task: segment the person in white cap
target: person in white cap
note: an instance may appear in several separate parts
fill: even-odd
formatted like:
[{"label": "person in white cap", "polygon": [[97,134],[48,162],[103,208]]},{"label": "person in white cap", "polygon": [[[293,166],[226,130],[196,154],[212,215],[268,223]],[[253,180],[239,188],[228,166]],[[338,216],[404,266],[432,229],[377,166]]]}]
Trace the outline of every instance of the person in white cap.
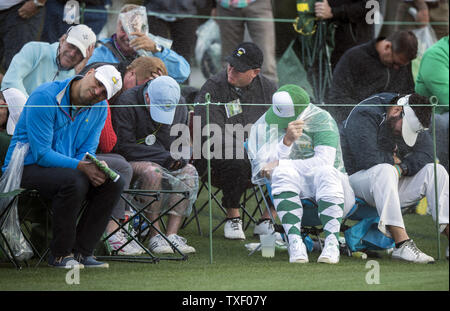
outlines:
[{"label": "person in white cap", "polygon": [[[177,131],[171,135],[173,127],[181,123],[186,128],[188,114],[184,99],[180,95],[180,87],[174,79],[168,76],[160,76],[144,85],[138,86],[123,92],[115,102],[111,111],[113,127],[117,135],[116,151],[129,161],[133,169],[133,179],[140,183],[139,189],[158,190],[177,190],[189,192],[189,198],[180,202],[175,208],[170,211],[165,237],[152,227],[149,232],[149,250],[154,253],[174,253],[174,246],[183,253],[195,253],[195,248],[187,244],[186,239],[178,235],[178,230],[182,223],[183,217],[188,216],[197,197],[198,187],[198,174],[194,166],[186,162],[190,155],[179,157],[178,150],[172,150],[172,143],[180,138]],[[152,221],[157,219],[161,213],[184,197],[179,194],[172,194],[162,197],[160,201],[152,204],[146,211],[146,216]],[[159,231],[159,226],[156,221],[155,226]]]},{"label": "person in white cap", "polygon": [[[1,84],[1,90],[11,89],[3,95],[8,106],[14,105],[14,115],[19,115],[28,97],[37,87],[46,82],[59,81],[66,79],[73,76],[79,72],[86,64],[93,51],[96,40],[96,36],[92,30],[86,25],[81,24],[72,27],[62,36],[59,41],[52,44],[41,42],[29,42],[14,56]],[[10,120],[11,125],[8,129],[8,134],[12,136],[15,125],[14,120]]]},{"label": "person in white cap", "polygon": [[[89,70],[84,76],[77,76],[61,81],[56,81],[44,84],[36,89],[29,97],[18,122],[4,162],[3,171],[7,169],[17,143],[29,144],[29,150],[24,160],[21,188],[38,190],[41,196],[52,201],[52,220],[53,238],[50,248],[49,265],[57,268],[90,267],[108,267],[108,264],[96,261],[92,255],[95,247],[104,231],[112,211],[120,197],[124,184],[120,178],[115,182],[107,178],[103,172],[93,163],[84,159],[87,152],[95,156],[101,132],[107,116],[107,100],[122,88],[121,74],[110,64]],[[88,202],[80,219],[77,224],[78,215],[84,201]]]},{"label": "person in white cap", "polygon": [[303,215],[303,207],[300,199],[314,198],[317,203],[317,212],[324,229],[325,241],[323,249],[318,259],[319,263],[337,264],[340,258],[339,243],[339,237],[340,227],[345,209],[350,210],[354,203],[354,195],[348,181],[348,177],[345,173],[340,144],[338,128],[335,121],[328,112],[312,104],[306,91],[297,85],[288,84],[281,87],[273,94],[272,105],[268,110],[251,128],[248,145],[252,166],[252,182],[256,184],[264,184],[269,181],[272,189],[273,202],[288,239],[289,263],[305,263],[309,261],[306,247],[301,236],[301,226]]},{"label": "person in white cap", "polygon": [[341,138],[344,160],[351,184],[357,197],[364,199],[370,205],[375,206],[380,217],[378,228],[387,236],[395,240],[396,246],[392,254],[392,258],[418,263],[427,263],[434,262],[433,258],[419,250],[407,233],[400,208],[415,204],[424,197],[427,197],[428,211],[436,221],[435,194],[435,186],[437,190],[437,197],[439,225],[440,231],[449,238],[449,177],[443,165],[437,164],[437,184],[435,184],[433,150],[433,144],[431,136],[427,129],[430,125],[431,113],[432,108],[428,98],[414,93],[409,95],[400,95],[396,93],[380,93],[372,96],[361,102],[353,109],[344,123]]}]

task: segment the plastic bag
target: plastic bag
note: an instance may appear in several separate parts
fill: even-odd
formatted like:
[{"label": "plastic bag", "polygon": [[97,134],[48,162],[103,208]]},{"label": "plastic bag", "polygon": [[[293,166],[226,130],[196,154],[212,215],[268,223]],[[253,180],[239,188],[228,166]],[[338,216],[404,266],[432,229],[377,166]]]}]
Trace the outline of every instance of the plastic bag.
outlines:
[{"label": "plastic bag", "polygon": [[[119,14],[119,18],[121,22],[122,26],[124,30],[127,34],[130,40],[132,40],[136,37],[129,35],[134,32],[140,32],[145,34],[151,38],[155,43],[160,45],[167,49],[170,49],[173,41],[159,36],[156,36],[148,32],[149,31],[146,8],[143,6],[139,6],[132,10]],[[152,53],[141,49],[136,52],[141,56],[152,56]]]},{"label": "plastic bag", "polygon": [[[265,178],[261,177],[260,172],[265,165],[278,159],[278,145],[282,140],[285,133],[285,129],[281,129],[276,125],[270,125],[265,122],[265,113],[252,127],[250,133],[248,143],[248,154],[252,168],[252,183],[262,185],[270,182]],[[304,121],[303,133],[294,143],[289,155],[289,159],[306,159],[314,156],[314,152],[311,135],[324,131],[331,131],[338,132],[336,123],[329,113],[318,107],[310,103],[307,108],[296,118]],[[337,149],[335,162],[334,166],[340,171],[345,172],[340,144]]]},{"label": "plastic bag", "polygon": [[69,2],[68,0],[64,7],[63,17],[63,21],[70,25],[73,24],[80,24],[80,15],[79,2],[75,0],[70,0]]},{"label": "plastic bag", "polygon": [[417,56],[412,62],[412,70],[413,76],[415,81],[417,77],[422,57],[427,49],[437,42],[437,37],[432,27],[428,24],[427,26],[411,30],[417,38],[418,42]]},{"label": "plastic bag", "polygon": [[[33,256],[33,251],[23,235],[20,226],[17,204],[18,199],[16,195],[9,211],[4,217],[4,221],[0,229],[6,238],[16,258],[21,261],[29,259]],[[5,172],[0,179],[0,191],[3,193],[9,192],[20,188],[24,164],[24,160],[29,148],[29,144],[25,142],[25,144],[18,142],[14,150],[9,164]],[[13,199],[13,197],[7,197],[3,198],[0,198],[0,212],[1,214]],[[3,248],[9,252],[7,247]]]},{"label": "plastic bag", "polygon": [[206,79],[218,72],[221,68],[221,42],[219,26],[212,18],[207,21],[200,26],[199,26],[196,32],[197,36],[197,40],[195,50],[195,55],[197,63],[201,65],[202,72]]}]

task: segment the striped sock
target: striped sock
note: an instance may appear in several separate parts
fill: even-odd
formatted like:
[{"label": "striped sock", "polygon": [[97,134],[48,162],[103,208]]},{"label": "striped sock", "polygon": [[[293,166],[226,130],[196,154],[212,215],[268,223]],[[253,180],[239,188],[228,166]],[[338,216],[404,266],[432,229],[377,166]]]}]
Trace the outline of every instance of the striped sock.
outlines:
[{"label": "striped sock", "polygon": [[303,209],[299,195],[293,192],[284,192],[274,196],[274,204],[286,234],[289,239],[289,235],[296,235],[301,237],[301,229],[300,231],[301,220],[303,213]]},{"label": "striped sock", "polygon": [[338,204],[327,202],[328,201],[318,200],[318,209],[319,217],[322,223],[324,229],[325,237],[326,238],[331,234],[335,235],[337,242],[339,238],[340,226],[342,221],[344,204]]}]

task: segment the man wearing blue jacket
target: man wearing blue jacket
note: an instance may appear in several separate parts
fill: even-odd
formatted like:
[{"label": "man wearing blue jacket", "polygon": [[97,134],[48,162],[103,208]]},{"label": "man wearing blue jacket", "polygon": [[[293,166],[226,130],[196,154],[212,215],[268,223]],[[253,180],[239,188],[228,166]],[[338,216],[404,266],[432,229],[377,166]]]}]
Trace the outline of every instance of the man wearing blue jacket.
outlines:
[{"label": "man wearing blue jacket", "polygon": [[435,186],[437,189],[440,231],[449,238],[449,176],[445,169],[442,165],[437,164],[437,186],[434,181],[433,146],[432,138],[427,129],[430,123],[431,109],[428,98],[414,93],[406,96],[395,93],[380,93],[372,96],[363,101],[353,109],[344,123],[341,140],[345,166],[348,173],[350,182],[356,196],[362,198],[369,204],[376,207],[380,219],[378,227],[385,235],[394,239],[396,246],[392,254],[392,258],[417,263],[427,263],[434,262],[433,258],[420,251],[407,234],[402,215],[401,207],[411,206],[426,196],[428,204],[428,212],[436,221],[435,194]]},{"label": "man wearing blue jacket", "polygon": [[[89,59],[88,64],[95,62],[110,62],[112,63],[127,62],[131,63],[138,55],[137,50],[143,50],[147,52],[151,52],[153,56],[161,59],[164,63],[168,71],[168,75],[174,79],[179,83],[185,82],[190,74],[190,65],[184,58],[175,52],[156,43],[146,34],[139,32],[131,33],[137,38],[130,40],[121,23],[119,14],[116,27],[116,33],[111,36],[111,38],[101,40],[99,45],[95,49],[91,58]],[[139,7],[133,4],[127,4],[122,7],[120,13],[125,13]]]},{"label": "man wearing blue jacket", "polygon": [[[87,267],[109,267],[106,263],[97,262],[92,255],[95,246],[103,233],[112,210],[119,198],[124,185],[121,179],[116,182],[107,179],[104,173],[98,169],[96,165],[84,159],[86,152],[95,155],[101,131],[107,117],[107,104],[105,100],[110,98],[122,88],[121,74],[110,64],[88,71],[84,77],[78,76],[62,81],[46,83],[36,89],[29,98],[21,115],[5,159],[4,172],[11,160],[14,149],[18,143],[29,143],[29,151],[25,157],[21,187],[28,189],[36,189],[45,198],[52,199],[52,215],[53,237],[50,248],[49,265],[60,268]],[[77,218],[82,204],[85,200],[89,201],[77,225]]]}]

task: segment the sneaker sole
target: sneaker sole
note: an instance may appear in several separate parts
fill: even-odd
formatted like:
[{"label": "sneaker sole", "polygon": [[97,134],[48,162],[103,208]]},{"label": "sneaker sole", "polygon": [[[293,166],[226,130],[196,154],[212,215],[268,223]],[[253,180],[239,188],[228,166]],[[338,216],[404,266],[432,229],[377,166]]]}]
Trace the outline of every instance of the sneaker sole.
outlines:
[{"label": "sneaker sole", "polygon": [[151,250],[150,248],[150,252],[157,254],[172,254],[174,253],[173,249],[170,248],[170,251],[169,249],[165,250],[164,249],[162,250]]},{"label": "sneaker sole", "polygon": [[120,256],[135,256],[140,255],[143,253],[141,252],[133,253],[117,252],[117,255]]},{"label": "sneaker sole", "polygon": [[308,263],[310,261],[307,259],[295,259],[293,260],[289,259],[289,262],[292,263],[300,263],[300,264],[304,263]]},{"label": "sneaker sole", "polygon": [[107,263],[102,263],[104,264],[96,265],[84,265],[85,267],[89,269],[94,268],[109,268],[109,264]]},{"label": "sneaker sole", "polygon": [[196,250],[185,250],[179,249],[180,251],[181,252],[185,254],[192,254],[196,252]]},{"label": "sneaker sole", "polygon": [[400,257],[396,257],[392,256],[392,259],[397,261],[401,261],[410,263],[425,264],[433,264],[436,262],[434,261],[412,261],[404,259]]},{"label": "sneaker sole", "polygon": [[247,238],[243,237],[236,237],[224,236],[225,239],[234,240],[244,240]]},{"label": "sneaker sole", "polygon": [[48,265],[49,267],[63,269],[72,269],[76,267],[78,267],[78,269],[84,269],[85,266],[81,264],[76,266],[57,266],[49,264]]},{"label": "sneaker sole", "polygon": [[336,261],[331,261],[330,258],[325,258],[327,257],[321,258],[319,257],[317,261],[319,263],[334,264],[335,264],[339,263],[339,259]]}]

